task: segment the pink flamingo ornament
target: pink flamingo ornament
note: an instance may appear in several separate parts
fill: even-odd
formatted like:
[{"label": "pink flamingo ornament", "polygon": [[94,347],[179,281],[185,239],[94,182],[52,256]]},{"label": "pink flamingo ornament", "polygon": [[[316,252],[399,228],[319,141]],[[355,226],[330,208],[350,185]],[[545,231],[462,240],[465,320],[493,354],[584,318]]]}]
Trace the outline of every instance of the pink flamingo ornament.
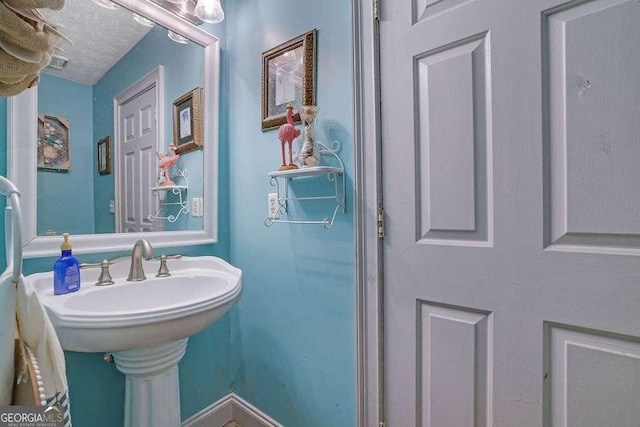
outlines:
[{"label": "pink flamingo ornament", "polygon": [[168,147],[168,154],[161,158],[158,163],[159,168],[163,170],[165,179],[161,186],[172,186],[177,185],[171,181],[167,170],[176,164],[180,156],[176,152],[176,146],[171,142]]},{"label": "pink flamingo ornament", "polygon": [[[280,126],[278,136],[281,142],[282,154],[282,165],[278,170],[282,171],[283,170],[298,169],[298,166],[293,163],[292,143],[302,132],[294,126],[293,117],[293,104],[288,104],[286,108],[286,115],[287,123]],[[290,161],[287,165],[285,158],[285,143],[289,143],[289,157]]]}]

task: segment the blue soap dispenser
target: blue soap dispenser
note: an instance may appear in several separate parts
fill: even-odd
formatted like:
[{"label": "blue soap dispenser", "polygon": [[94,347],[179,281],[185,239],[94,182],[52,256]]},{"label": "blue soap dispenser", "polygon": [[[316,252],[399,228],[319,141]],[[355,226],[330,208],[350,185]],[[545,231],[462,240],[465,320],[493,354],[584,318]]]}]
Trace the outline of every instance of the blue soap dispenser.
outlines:
[{"label": "blue soap dispenser", "polygon": [[72,245],[69,241],[69,233],[63,233],[64,241],[61,246],[61,257],[57,259],[54,265],[54,294],[59,295],[77,291],[80,289],[80,271],[78,259],[72,255]]}]

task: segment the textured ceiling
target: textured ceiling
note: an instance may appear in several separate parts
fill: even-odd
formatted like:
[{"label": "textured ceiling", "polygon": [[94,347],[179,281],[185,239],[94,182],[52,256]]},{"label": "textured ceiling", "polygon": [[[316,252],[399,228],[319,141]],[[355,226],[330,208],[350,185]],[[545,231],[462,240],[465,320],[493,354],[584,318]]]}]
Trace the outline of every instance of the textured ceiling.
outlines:
[{"label": "textured ceiling", "polygon": [[74,47],[63,41],[59,45],[65,52],[60,54],[70,59],[63,71],[46,68],[43,72],[88,85],[93,85],[139,41],[152,29],[142,25],[133,20],[132,12],[120,7],[116,10],[108,10],[99,6],[90,0],[66,0],[66,5],[61,11],[54,11],[42,8],[41,11],[52,24],[60,24],[61,30],[67,37],[74,41]]}]

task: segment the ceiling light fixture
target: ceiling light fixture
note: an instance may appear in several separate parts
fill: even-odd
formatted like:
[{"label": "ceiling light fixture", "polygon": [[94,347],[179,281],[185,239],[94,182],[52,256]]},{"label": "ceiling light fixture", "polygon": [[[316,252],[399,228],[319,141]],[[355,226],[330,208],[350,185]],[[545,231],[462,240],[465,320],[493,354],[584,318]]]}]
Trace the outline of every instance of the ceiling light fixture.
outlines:
[{"label": "ceiling light fixture", "polygon": [[106,9],[111,10],[116,10],[120,7],[109,0],[93,0],[94,3]]},{"label": "ceiling light fixture", "polygon": [[194,10],[198,0],[144,0],[154,4],[176,15],[194,25],[199,25],[204,22],[196,16]]},{"label": "ceiling light fixture", "polygon": [[188,44],[189,40],[186,38],[170,30],[168,32],[168,37],[173,41],[180,44]]},{"label": "ceiling light fixture", "polygon": [[203,21],[211,23],[217,23],[221,22],[224,18],[224,12],[220,3],[220,0],[198,0],[195,9],[195,15]]},{"label": "ceiling light fixture", "polygon": [[144,26],[150,27],[154,27],[155,23],[152,21],[135,13],[133,13],[133,19],[140,24]]}]

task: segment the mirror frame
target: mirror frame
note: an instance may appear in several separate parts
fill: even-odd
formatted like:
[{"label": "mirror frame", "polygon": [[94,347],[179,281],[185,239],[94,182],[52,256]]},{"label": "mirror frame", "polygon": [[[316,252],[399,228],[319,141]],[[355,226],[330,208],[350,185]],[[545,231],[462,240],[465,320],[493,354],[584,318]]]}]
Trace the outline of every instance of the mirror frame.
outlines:
[{"label": "mirror frame", "polygon": [[[76,235],[72,237],[75,254],[99,253],[130,250],[137,239],[146,238],[154,248],[188,246],[216,243],[218,239],[218,138],[219,116],[220,52],[220,39],[185,21],[154,3],[137,0],[111,0],[119,5],[185,37],[204,48],[205,71],[203,97],[205,115],[203,156],[204,212],[209,213],[203,217],[203,230],[126,233],[113,233]],[[59,255],[60,236],[37,236],[37,174],[36,151],[37,129],[37,86],[16,96],[7,98],[7,176],[20,189],[23,220],[23,257],[29,258]]]}]

